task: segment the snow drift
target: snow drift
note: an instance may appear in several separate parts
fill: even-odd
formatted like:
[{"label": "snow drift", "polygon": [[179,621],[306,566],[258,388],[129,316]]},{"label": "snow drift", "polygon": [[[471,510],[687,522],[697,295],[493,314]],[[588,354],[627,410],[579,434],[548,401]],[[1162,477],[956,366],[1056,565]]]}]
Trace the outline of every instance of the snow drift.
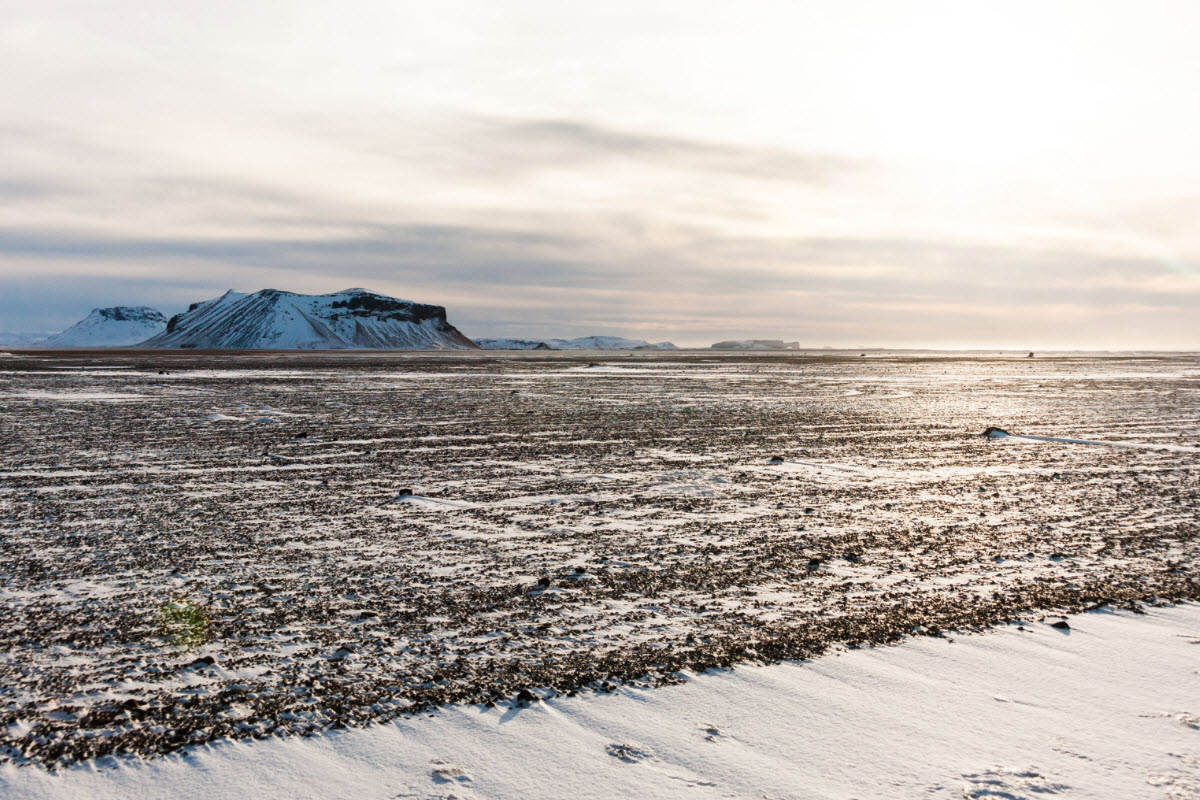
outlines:
[{"label": "snow drift", "polygon": [[1069,634],[1040,623],[1006,626],[984,635],[915,639],[894,647],[843,651],[837,657],[692,675],[684,684],[654,689],[624,687],[608,695],[554,696],[539,690],[529,704],[451,705],[436,712],[361,729],[196,748],[185,756],[153,760],[109,759],[50,772],[9,766],[0,771],[0,798],[104,800],[161,797],[285,797],[318,800],[347,797],[538,799],[542,798],[687,800],[718,797],[1003,798],[1192,798],[1199,789],[1194,652],[1200,607],[1184,605],[1139,615],[1108,610],[1074,617]]},{"label": "snow drift", "polygon": [[357,288],[324,295],[304,295],[269,289],[246,295],[230,291],[216,299],[194,304],[189,310],[172,318],[162,333],[143,342],[142,346],[154,348],[338,350],[343,349],[473,349],[478,347],[446,320],[446,308],[397,299]]}]

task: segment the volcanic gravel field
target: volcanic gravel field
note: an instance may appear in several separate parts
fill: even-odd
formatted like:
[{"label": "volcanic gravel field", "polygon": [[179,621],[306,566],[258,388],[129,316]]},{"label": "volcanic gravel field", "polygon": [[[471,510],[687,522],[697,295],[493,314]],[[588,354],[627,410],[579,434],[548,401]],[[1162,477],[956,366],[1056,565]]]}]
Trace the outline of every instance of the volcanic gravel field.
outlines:
[{"label": "volcanic gravel field", "polygon": [[[809,658],[835,647],[888,643],[911,634],[944,636],[1002,622],[1046,625],[1064,610],[1200,599],[1200,358],[1189,354],[1017,358],[678,353],[626,354],[252,354],[26,351],[0,356],[0,760],[54,766],[105,755],[162,753],[213,739],[303,734],[419,713],[453,701],[521,706],[552,694],[683,680],[684,673],[743,662]],[[983,438],[992,424],[1014,433],[1131,444],[1137,447]]]}]

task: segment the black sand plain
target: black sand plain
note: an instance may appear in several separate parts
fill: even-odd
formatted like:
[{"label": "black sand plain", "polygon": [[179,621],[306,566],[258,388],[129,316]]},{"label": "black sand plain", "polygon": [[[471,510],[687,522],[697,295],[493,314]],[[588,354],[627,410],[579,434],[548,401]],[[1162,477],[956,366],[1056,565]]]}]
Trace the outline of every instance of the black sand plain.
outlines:
[{"label": "black sand plain", "polygon": [[[832,648],[888,644],[910,635],[953,636],[998,624],[1050,625],[1066,610],[1200,600],[1200,357],[1192,354],[1056,354],[1028,359],[986,354],[782,353],[221,353],[126,351],[10,351],[0,364],[0,760],[53,767],[94,757],[159,754],[222,738],[303,734],[428,712],[445,703],[529,704],[551,693],[611,690],[618,682],[661,683],[741,662],[812,658]],[[987,440],[979,434],[992,424],[1017,433],[1131,443],[1140,447]]]}]

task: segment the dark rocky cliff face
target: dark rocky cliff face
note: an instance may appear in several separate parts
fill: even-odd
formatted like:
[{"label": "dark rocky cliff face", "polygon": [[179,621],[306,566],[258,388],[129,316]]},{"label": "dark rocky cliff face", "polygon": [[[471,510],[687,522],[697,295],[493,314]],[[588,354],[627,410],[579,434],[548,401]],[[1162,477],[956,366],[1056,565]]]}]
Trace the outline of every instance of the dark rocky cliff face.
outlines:
[{"label": "dark rocky cliff face", "polygon": [[344,301],[335,301],[330,305],[335,309],[346,309],[348,313],[360,317],[373,316],[383,319],[410,322],[418,322],[429,319],[435,319],[446,323],[446,311],[443,307],[409,302],[374,294],[363,293]]}]

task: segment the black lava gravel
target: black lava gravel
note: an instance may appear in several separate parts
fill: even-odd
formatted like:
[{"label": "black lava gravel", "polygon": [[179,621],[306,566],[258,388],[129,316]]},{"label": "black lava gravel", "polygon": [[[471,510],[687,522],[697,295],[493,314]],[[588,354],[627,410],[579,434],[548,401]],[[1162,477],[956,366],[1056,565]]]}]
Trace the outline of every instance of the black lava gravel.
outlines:
[{"label": "black lava gravel", "polygon": [[[220,738],[302,734],[416,714],[452,702],[529,704],[552,694],[683,680],[687,671],[818,655],[832,647],[861,647],[1093,608],[1199,599],[1200,362],[1193,356],[986,358],[690,354],[413,354],[29,353],[0,358],[0,760],[55,766],[109,754],[153,755]],[[978,433],[994,424],[1014,433],[1140,443],[1157,449],[983,439]]]}]

